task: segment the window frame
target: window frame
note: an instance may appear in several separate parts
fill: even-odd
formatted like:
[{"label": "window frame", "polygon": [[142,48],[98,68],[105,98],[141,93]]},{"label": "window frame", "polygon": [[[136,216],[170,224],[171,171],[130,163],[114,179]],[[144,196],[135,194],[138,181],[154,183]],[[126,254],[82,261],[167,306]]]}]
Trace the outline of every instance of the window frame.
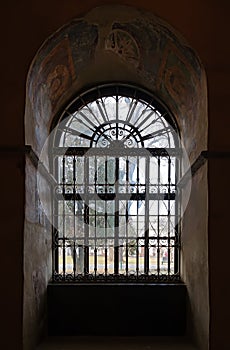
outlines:
[{"label": "window frame", "polygon": [[[179,137],[179,132],[174,118],[168,109],[155,96],[144,89],[132,85],[112,83],[94,87],[78,95],[64,110],[61,115],[53,123],[52,128],[57,127],[52,139],[54,154],[59,154],[73,157],[76,162],[76,157],[83,154],[88,150],[83,147],[57,147],[60,141],[62,130],[58,129],[58,125],[70,115],[74,113],[87,103],[89,103],[99,98],[116,94],[129,97],[146,103],[152,106],[160,112],[163,117]],[[140,282],[145,281],[149,282],[176,281],[180,281],[180,226],[179,221],[175,227],[175,243],[177,255],[174,259],[174,273],[169,273],[169,267],[167,275],[160,273],[159,262],[160,256],[159,251],[159,236],[158,238],[158,249],[157,253],[158,267],[158,272],[155,274],[149,274],[147,254],[149,256],[149,247],[147,247],[148,237],[146,237],[144,247],[145,253],[144,257],[146,262],[144,271],[141,275],[128,273],[126,268],[126,274],[120,274],[118,266],[119,264],[119,253],[117,249],[114,255],[114,273],[96,274],[89,273],[88,268],[84,269],[83,273],[76,273],[76,266],[72,274],[64,273],[60,274],[58,264],[58,255],[55,249],[58,237],[58,232],[55,223],[53,229],[53,280],[57,282],[59,281],[84,282],[94,281],[111,282],[117,281],[122,282]],[[158,157],[158,162],[161,157],[168,157],[175,156],[176,169],[175,180],[175,185],[180,169],[180,159],[181,155],[179,143],[174,137],[175,149],[157,148],[148,148],[148,152],[153,156]],[[84,265],[89,265],[89,247],[84,246]],[[51,160],[54,177],[57,177],[58,170],[57,161],[53,163],[53,157]],[[178,216],[180,208],[177,201],[176,210]],[[73,256],[75,260],[74,266],[76,263],[76,257]],[[168,259],[168,267],[171,266]],[[52,200],[55,204],[55,199]],[[127,257],[126,258],[126,266],[127,264]],[[86,215],[86,220],[88,220]],[[127,255],[127,247],[126,254]]]}]

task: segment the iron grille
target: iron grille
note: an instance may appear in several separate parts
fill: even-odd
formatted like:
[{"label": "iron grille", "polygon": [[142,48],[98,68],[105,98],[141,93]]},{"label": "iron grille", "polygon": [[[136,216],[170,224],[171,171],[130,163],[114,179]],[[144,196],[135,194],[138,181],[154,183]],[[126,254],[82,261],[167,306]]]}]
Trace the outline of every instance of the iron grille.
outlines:
[{"label": "iron grille", "polygon": [[176,129],[170,114],[151,96],[142,90],[121,84],[116,86],[110,85],[98,87],[89,91],[72,102],[64,112],[55,134],[53,153],[54,172],[58,184],[54,191],[53,210],[54,221],[53,244],[53,280],[58,281],[117,281],[121,282],[136,281],[174,281],[180,279],[180,246],[178,218],[179,211],[177,181],[180,162],[180,150],[178,146]]}]

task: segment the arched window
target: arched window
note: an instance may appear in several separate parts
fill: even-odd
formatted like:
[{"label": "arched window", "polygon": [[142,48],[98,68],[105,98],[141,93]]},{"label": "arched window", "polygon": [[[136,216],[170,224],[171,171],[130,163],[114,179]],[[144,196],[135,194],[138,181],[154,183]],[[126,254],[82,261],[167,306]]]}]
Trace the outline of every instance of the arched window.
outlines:
[{"label": "arched window", "polygon": [[179,207],[176,198],[177,189],[176,185],[179,168],[179,148],[176,125],[169,111],[153,96],[140,88],[122,84],[107,84],[92,89],[79,95],[65,108],[54,130],[53,147],[53,172],[58,183],[54,195],[53,221],[54,225],[53,242],[53,280],[58,281],[89,281],[93,280],[108,281],[138,281],[175,280],[180,278],[179,267],[179,247],[178,215]]}]

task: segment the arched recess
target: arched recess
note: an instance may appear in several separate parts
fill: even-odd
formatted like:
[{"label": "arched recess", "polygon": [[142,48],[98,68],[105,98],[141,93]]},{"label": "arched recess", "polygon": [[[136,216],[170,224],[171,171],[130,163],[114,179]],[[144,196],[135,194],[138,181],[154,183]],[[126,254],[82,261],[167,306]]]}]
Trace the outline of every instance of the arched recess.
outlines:
[{"label": "arched recess", "polygon": [[[152,14],[133,8],[115,5],[95,8],[83,17],[75,19],[61,28],[45,41],[37,53],[31,65],[27,80],[25,120],[25,143],[31,146],[31,156],[26,163],[26,198],[24,244],[24,340],[26,349],[30,349],[40,336],[44,329],[46,321],[45,302],[46,288],[51,275],[51,228],[41,206],[37,188],[35,163],[50,132],[53,120],[68,102],[81,91],[94,85],[110,82],[127,82],[144,88],[153,93],[166,104],[176,118],[184,145],[191,164],[195,162],[201,152],[207,148],[207,90],[205,73],[199,58],[193,50],[177,32],[166,23]],[[209,333],[208,266],[207,208],[207,169],[203,165],[193,178],[191,197],[182,222],[182,279],[186,283],[189,297],[189,327],[202,349],[207,349]],[[46,159],[43,164],[46,169],[42,178],[44,182],[44,191],[49,202],[49,188],[52,178],[45,175],[49,170],[49,163]]]}]

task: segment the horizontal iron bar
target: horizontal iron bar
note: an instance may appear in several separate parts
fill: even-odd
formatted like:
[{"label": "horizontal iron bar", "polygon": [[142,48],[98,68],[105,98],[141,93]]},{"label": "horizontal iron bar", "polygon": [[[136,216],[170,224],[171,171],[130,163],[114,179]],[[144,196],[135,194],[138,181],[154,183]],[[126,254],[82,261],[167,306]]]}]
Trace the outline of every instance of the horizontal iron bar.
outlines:
[{"label": "horizontal iron bar", "polygon": [[[146,196],[145,192],[140,194],[134,193],[126,193],[128,194],[120,193],[67,193],[59,193],[61,194],[56,194],[56,199],[59,200],[76,200],[80,201],[85,200],[114,200],[116,197],[116,200],[145,200]],[[149,200],[175,200],[177,194],[173,193],[159,193],[161,194],[153,193],[149,193],[148,196]]]},{"label": "horizontal iron bar", "polygon": [[[84,240],[84,237],[70,237],[66,236],[64,237],[60,237],[59,236],[58,241],[64,241],[68,244],[71,244],[71,242],[82,241]],[[169,236],[169,238],[166,234],[166,236],[159,236],[161,237],[155,236],[149,236],[148,238],[149,240],[162,241],[174,240],[178,237],[173,236]],[[102,241],[115,240],[114,236],[108,236],[104,237],[89,237],[89,241]],[[137,242],[140,240],[145,240],[145,237],[141,236],[142,237],[128,236],[130,237],[123,236],[119,236],[119,240],[125,240],[123,241],[130,240],[135,240]],[[125,242],[122,244],[118,244],[119,247],[125,247]],[[106,246],[114,246],[114,245],[107,242]],[[129,247],[133,247],[136,245],[134,244],[128,244]],[[148,243],[149,247],[153,247],[153,243]],[[86,244],[78,244],[78,247],[83,246]],[[171,247],[173,246],[166,244],[163,246]],[[145,246],[146,244],[147,243],[142,243],[144,244],[139,246]],[[105,245],[101,244],[102,247],[105,247]],[[89,242],[87,245],[90,245]],[[100,245],[97,246],[100,247]],[[175,246],[174,244],[173,247]]]},{"label": "horizontal iron bar", "polygon": [[174,157],[182,155],[181,149],[171,148],[115,148],[117,147],[111,148],[99,148],[77,147],[57,147],[53,149],[53,155],[68,156],[84,156],[88,157],[93,156],[112,156],[116,157],[127,156],[141,156],[146,157],[150,155],[153,156],[157,156]]},{"label": "horizontal iron bar", "polygon": [[93,274],[77,274],[75,277],[72,273],[64,275],[56,273],[53,274],[52,282],[63,282],[63,281],[72,283],[75,282],[90,283],[94,282],[99,283],[99,282],[106,283],[104,282],[111,283],[119,283],[126,282],[124,283],[130,282],[141,283],[146,282],[151,283],[160,283],[165,282],[170,283],[178,283],[183,284],[183,283],[179,274],[170,273],[170,274],[142,274],[143,273],[135,274],[129,273],[128,275],[124,274],[97,274],[96,276]]}]

